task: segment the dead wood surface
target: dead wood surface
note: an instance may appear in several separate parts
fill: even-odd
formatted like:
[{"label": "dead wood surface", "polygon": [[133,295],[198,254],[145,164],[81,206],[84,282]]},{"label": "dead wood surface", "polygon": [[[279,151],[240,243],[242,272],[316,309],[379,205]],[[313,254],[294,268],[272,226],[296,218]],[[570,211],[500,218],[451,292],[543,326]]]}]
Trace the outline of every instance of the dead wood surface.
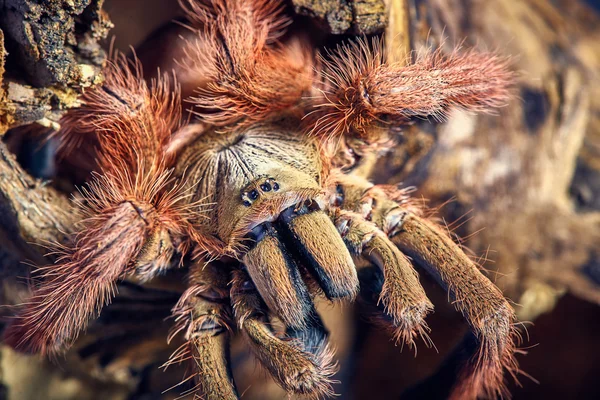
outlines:
[{"label": "dead wood surface", "polygon": [[332,34],[366,34],[381,33],[387,25],[387,19],[386,5],[384,0],[291,0],[296,13],[310,17]]},{"label": "dead wood surface", "polygon": [[10,128],[38,121],[47,126],[55,126],[64,110],[77,105],[77,98],[83,89],[101,81],[100,69],[107,55],[98,42],[106,37],[112,25],[101,9],[103,0],[74,0],[68,1],[58,0],[38,1],[16,0],[0,0],[0,60],[8,54],[5,72],[0,65],[0,136]]}]

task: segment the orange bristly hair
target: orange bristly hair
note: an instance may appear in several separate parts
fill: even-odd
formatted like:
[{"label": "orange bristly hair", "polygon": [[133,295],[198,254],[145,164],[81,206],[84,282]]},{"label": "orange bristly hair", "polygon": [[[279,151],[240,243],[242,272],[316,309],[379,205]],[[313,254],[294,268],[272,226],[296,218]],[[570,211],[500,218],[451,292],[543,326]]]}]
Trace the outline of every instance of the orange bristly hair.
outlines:
[{"label": "orange bristly hair", "polygon": [[171,180],[164,152],[172,131],[178,127],[181,109],[177,90],[171,91],[172,84],[164,76],[152,82],[150,87],[142,80],[141,67],[138,62],[129,62],[121,55],[105,69],[105,84],[85,93],[82,99],[83,107],[69,113],[62,121],[63,129],[58,136],[68,139],[70,135],[94,134],[99,144],[99,175],[82,193],[83,199],[78,201],[84,218],[79,225],[71,243],[58,247],[56,264],[40,269],[43,281],[5,334],[6,343],[25,351],[53,354],[65,349],[88,323],[115,294],[115,282],[130,272],[137,272],[142,279],[148,279],[168,266],[173,252],[173,246],[160,246],[155,259],[145,265],[135,265],[141,254],[147,250],[148,238],[181,238],[191,228],[187,222],[190,206],[181,205],[185,196]]},{"label": "orange bristly hair", "polygon": [[313,100],[315,109],[307,116],[307,125],[312,134],[329,138],[351,133],[369,141],[377,141],[372,136],[377,134],[370,128],[387,117],[400,123],[407,122],[410,118],[431,116],[438,120],[443,120],[451,109],[456,108],[477,112],[490,112],[494,108],[505,105],[509,98],[509,88],[514,78],[508,67],[508,61],[493,54],[470,51],[461,53],[457,50],[447,56],[439,49],[431,53],[418,55],[413,63],[408,65],[393,63],[388,65],[381,41],[374,40],[371,46],[362,39],[352,43],[341,46],[327,57],[321,56],[323,79],[320,98]]},{"label": "orange bristly hair", "polygon": [[117,160],[125,157],[127,164],[134,168],[139,159],[156,164],[163,161],[163,148],[169,142],[172,132],[178,129],[181,118],[180,88],[166,73],[151,81],[150,87],[142,78],[143,74],[141,63],[137,59],[127,60],[123,54],[117,54],[107,65],[103,72],[105,80],[103,84],[84,93],[80,100],[81,106],[68,112],[61,120],[61,129],[56,134],[67,150],[74,150],[73,145],[92,134],[100,144],[100,154],[105,160],[101,166],[103,171],[113,169],[111,156]]},{"label": "orange bristly hair", "polygon": [[298,105],[303,95],[311,90],[313,78],[311,50],[298,38],[284,45],[277,41],[290,21],[284,14],[281,3],[273,0],[246,1],[242,0],[210,0],[206,1],[180,0],[182,5],[198,34],[197,38],[187,44],[185,59],[179,62],[182,68],[208,78],[205,85],[197,89],[197,95],[189,100],[195,107],[195,114],[209,124],[221,126],[236,123],[250,123],[262,120],[273,114]]}]

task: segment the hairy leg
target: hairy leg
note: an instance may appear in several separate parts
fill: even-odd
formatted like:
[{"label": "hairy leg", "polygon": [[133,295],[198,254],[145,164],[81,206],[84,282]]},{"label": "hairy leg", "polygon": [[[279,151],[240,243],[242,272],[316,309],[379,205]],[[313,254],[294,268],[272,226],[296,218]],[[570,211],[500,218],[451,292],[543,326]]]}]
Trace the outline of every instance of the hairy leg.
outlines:
[{"label": "hairy leg", "polygon": [[168,267],[176,246],[172,239],[179,240],[186,230],[185,217],[188,208],[181,205],[182,196],[170,179],[164,147],[178,123],[179,109],[177,93],[171,93],[169,82],[159,79],[150,87],[141,78],[141,67],[122,58],[118,58],[105,69],[106,83],[87,92],[82,99],[84,106],[67,114],[61,122],[62,130],[56,134],[63,139],[64,152],[72,151],[79,141],[92,135],[98,143],[98,173],[94,181],[82,190],[83,198],[77,202],[83,219],[68,243],[57,246],[57,263],[41,269],[42,281],[27,304],[5,333],[5,342],[21,350],[51,354],[65,350],[87,324],[115,294],[115,282],[130,273],[137,274],[140,279],[147,280]]},{"label": "hairy leg", "polygon": [[384,280],[377,300],[382,302],[385,313],[390,316],[396,339],[400,340],[412,347],[416,336],[424,338],[427,336],[428,327],[424,320],[425,316],[432,311],[433,306],[427,297],[409,260],[392,244],[384,233],[371,222],[367,221],[359,214],[334,208],[331,214],[333,220],[346,244],[355,256],[364,258],[378,267],[383,275]]},{"label": "hairy leg", "polygon": [[183,333],[184,342],[174,354],[165,366],[189,361],[191,372],[186,380],[192,379],[195,385],[191,390],[194,394],[194,399],[202,399],[213,400],[221,399],[234,400],[239,398],[231,372],[229,353],[229,336],[232,331],[231,327],[232,315],[228,290],[229,270],[226,266],[216,263],[208,264],[201,261],[196,263],[190,268],[189,281],[189,286],[173,310],[173,314],[176,318],[176,325],[168,340],[173,340],[179,333]]},{"label": "hairy leg", "polygon": [[254,354],[260,362],[270,373],[279,385],[289,393],[305,395],[315,399],[333,396],[331,376],[335,373],[336,369],[332,361],[332,353],[327,345],[327,332],[320,321],[319,317],[313,309],[308,325],[300,329],[288,329],[287,335],[279,335],[274,332],[269,323],[267,307],[260,298],[249,276],[242,270],[234,271],[231,294],[233,307],[238,326]]},{"label": "hairy leg", "polygon": [[503,373],[506,368],[513,376],[519,370],[514,359],[516,332],[514,327],[515,317],[514,311],[500,291],[488,278],[483,275],[477,266],[449,236],[443,229],[422,216],[419,208],[412,205],[405,193],[389,186],[375,186],[360,177],[337,175],[337,189],[332,199],[342,207],[354,211],[380,228],[400,250],[431,275],[449,292],[455,306],[463,315],[471,327],[478,344],[475,354],[464,366],[452,391],[451,398],[475,398],[479,396],[494,397],[498,395],[507,395],[503,380]]}]

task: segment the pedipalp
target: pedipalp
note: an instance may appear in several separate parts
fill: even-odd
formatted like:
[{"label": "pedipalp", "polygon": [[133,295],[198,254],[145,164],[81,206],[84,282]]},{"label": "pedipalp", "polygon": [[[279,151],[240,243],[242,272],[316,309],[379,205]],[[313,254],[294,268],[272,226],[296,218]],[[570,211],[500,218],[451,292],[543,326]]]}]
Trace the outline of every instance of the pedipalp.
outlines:
[{"label": "pedipalp", "polygon": [[409,257],[419,267],[423,269],[437,281],[448,292],[457,310],[461,312],[469,324],[478,343],[475,353],[460,372],[459,378],[451,394],[453,399],[472,398],[482,395],[487,397],[508,396],[503,381],[503,370],[509,371],[515,377],[519,367],[514,359],[516,335],[515,321],[516,317],[513,309],[497,287],[478,269],[476,265],[450,237],[443,229],[421,216],[422,212],[417,206],[409,201],[401,190],[373,185],[361,177],[335,175],[344,195],[341,208],[349,207],[356,215],[355,219],[364,218],[373,220],[387,235],[386,239]]},{"label": "pedipalp", "polygon": [[377,226],[367,221],[359,214],[341,210],[332,210],[331,215],[333,220],[346,244],[355,256],[364,258],[379,268],[383,276],[383,283],[380,289],[378,302],[382,301],[384,313],[390,317],[396,339],[413,347],[415,337],[427,338],[429,329],[425,321],[426,315],[432,311],[433,307],[419,281],[418,276],[407,257],[402,254]]},{"label": "pedipalp", "polygon": [[[280,386],[290,393],[305,395],[313,399],[327,398],[334,394],[332,386],[332,376],[336,371],[336,366],[331,359],[333,355],[327,344],[327,333],[314,309],[309,316],[309,320],[300,328],[288,328],[286,335],[279,337],[271,328],[268,319],[269,310],[264,305],[248,276],[243,270],[236,270],[233,275],[232,292],[232,302],[238,326],[254,354],[260,362],[270,373]],[[306,340],[306,335],[318,338],[316,340]]]}]

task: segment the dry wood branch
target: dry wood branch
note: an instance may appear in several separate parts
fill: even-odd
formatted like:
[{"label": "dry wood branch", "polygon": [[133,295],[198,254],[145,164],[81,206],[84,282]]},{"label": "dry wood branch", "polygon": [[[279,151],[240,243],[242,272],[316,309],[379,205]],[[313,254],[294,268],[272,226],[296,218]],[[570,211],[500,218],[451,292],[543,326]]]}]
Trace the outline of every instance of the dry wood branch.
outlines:
[{"label": "dry wood branch", "polygon": [[385,29],[387,22],[387,14],[384,0],[292,0],[296,13],[309,16],[328,28],[331,33],[336,34],[354,33],[359,34],[370,34],[380,32]]},{"label": "dry wood branch", "polygon": [[[58,121],[63,110],[77,105],[77,98],[82,89],[101,82],[100,70],[105,58],[105,52],[98,42],[106,37],[112,25],[105,14],[101,10],[103,0],[75,0],[68,2],[52,0],[42,2],[22,0],[0,0],[0,135],[11,128],[40,120],[47,125]],[[3,69],[3,61],[6,57],[6,65]]]},{"label": "dry wood branch", "polygon": [[41,261],[40,256],[47,251],[43,247],[50,243],[64,241],[67,233],[71,231],[77,218],[77,211],[65,196],[43,182],[35,179],[28,175],[18,164],[14,156],[9,152],[4,144],[0,142],[0,240],[4,246],[4,250],[14,253],[22,260],[29,259],[33,261]]}]

